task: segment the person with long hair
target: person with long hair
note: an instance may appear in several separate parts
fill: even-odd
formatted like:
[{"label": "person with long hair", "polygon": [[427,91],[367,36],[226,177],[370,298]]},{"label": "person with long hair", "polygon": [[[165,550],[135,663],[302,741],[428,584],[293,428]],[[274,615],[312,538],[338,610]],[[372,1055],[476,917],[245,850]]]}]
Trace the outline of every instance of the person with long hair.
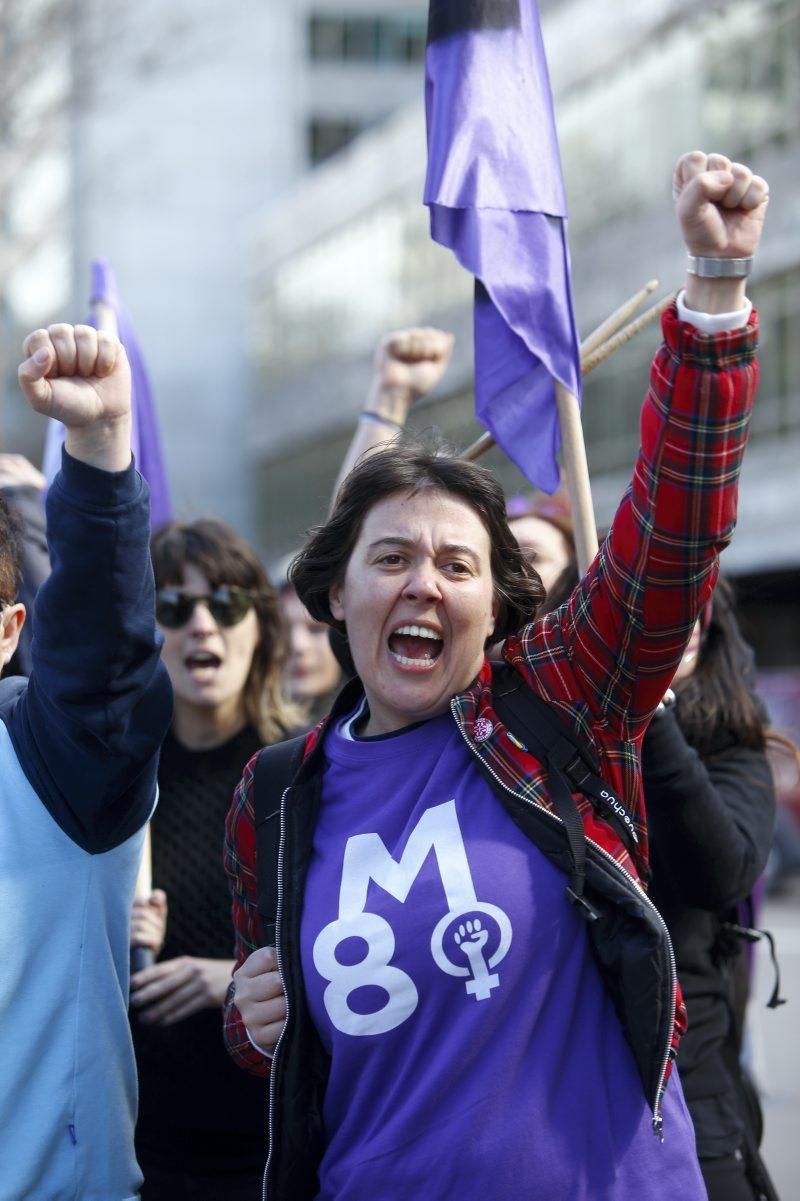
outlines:
[{"label": "person with long hair", "polygon": [[768,742],[776,738],[767,728],[765,712],[755,692],[753,654],[742,637],[734,611],[732,588],[721,579],[698,621],[668,694],[654,715],[643,742],[643,771],[652,867],[650,894],[670,929],[688,1014],[688,1031],[679,1051],[679,1070],[696,1134],[698,1153],[710,1201],[759,1201],[776,1197],[758,1149],[760,1135],[757,1097],[740,1064],[744,962],[737,907],[750,896],[768,860],[775,819],[774,785],[767,755]]},{"label": "person with long hair", "polygon": [[233,970],[229,896],[220,858],[224,819],[243,766],[258,747],[275,743],[297,728],[296,711],[283,699],[280,682],[287,649],[279,600],[256,554],[242,538],[220,521],[207,519],[164,526],[153,536],[151,550],[156,583],[156,620],[164,640],[162,654],[176,696],[174,722],[163,746],[158,777],[160,797],[151,825],[153,894],[134,903],[132,942],[159,952],[158,962],[132,977],[133,1030],[140,1084],[140,1108],[135,1145],[145,1177],[143,1196],[148,1201],[253,1197],[257,1189],[263,1156],[263,1087],[235,1071],[222,1045],[220,1007]]},{"label": "person with long hair", "polygon": [[[341,692],[326,722],[301,744],[296,771],[270,778],[281,748],[269,748],[247,766],[227,819],[225,861],[232,888],[238,959],[226,1003],[227,1046],[240,1066],[270,1079],[269,1148],[263,1195],[269,1201],[348,1201],[542,1196],[551,1201],[705,1201],[692,1127],[671,1062],[685,1021],[667,929],[646,894],[647,840],[638,745],[709,596],[735,520],[736,484],[756,382],[755,321],[744,293],[745,272],[761,236],[768,186],[743,165],[695,151],[679,160],[673,182],[677,215],[690,257],[686,288],[662,319],[663,335],[642,410],[640,455],[604,546],[566,606],[540,621],[534,619],[545,590],[507,525],[505,496],[490,471],[414,444],[393,443],[360,462],[342,485],[329,520],[312,532],[290,575],[309,612],[346,634],[358,676]],[[542,752],[532,723],[516,721],[511,697],[567,728]],[[275,858],[256,856],[256,845],[276,830]],[[578,780],[571,769],[576,754],[597,763]],[[505,640],[502,668],[486,660],[487,648]]]}]

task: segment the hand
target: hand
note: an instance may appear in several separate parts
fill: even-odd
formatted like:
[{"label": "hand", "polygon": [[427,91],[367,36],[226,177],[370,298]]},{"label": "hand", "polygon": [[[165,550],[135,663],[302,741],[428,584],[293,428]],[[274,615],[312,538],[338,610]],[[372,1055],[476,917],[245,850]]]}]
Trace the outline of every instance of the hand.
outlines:
[{"label": "hand", "polygon": [[58,324],[34,331],[24,340],[23,351],[27,357],[18,370],[19,383],[24,396],[34,410],[61,421],[67,428],[66,448],[75,458],[109,471],[125,470],[130,461],[131,379],[127,357],[121,343],[109,334],[89,327]]},{"label": "hand", "polygon": [[450,360],[454,343],[454,336],[434,328],[413,328],[390,333],[382,339],[376,352],[374,376],[368,408],[403,424],[414,401],[430,392],[441,379]]},{"label": "hand", "polygon": [[45,476],[23,455],[11,453],[0,453],[0,488],[32,487],[40,491],[46,487],[47,482]]},{"label": "hand", "polygon": [[[721,258],[752,257],[759,246],[769,197],[767,182],[743,164],[733,162],[722,155],[693,151],[678,159],[673,178],[673,193],[678,219],[688,252],[694,255]],[[688,274],[686,286],[686,303],[690,308],[711,313],[734,311],[743,308],[745,300],[745,279],[708,279]]]},{"label": "hand", "polygon": [[750,257],[754,255],[760,242],[769,196],[768,185],[764,179],[754,174],[746,165],[733,162],[721,154],[706,155],[699,150],[684,155],[678,160],[673,177],[673,195],[683,236],[690,254],[714,257]]},{"label": "hand", "polygon": [[137,973],[131,980],[131,1005],[141,1011],[139,1020],[146,1024],[169,1026],[201,1010],[221,1006],[230,982],[234,961],[209,959],[183,956],[158,963]]},{"label": "hand", "polygon": [[286,1001],[277,967],[275,948],[267,947],[255,951],[233,975],[235,989],[234,1002],[252,1039],[262,1050],[272,1052],[285,1025],[287,1009]]},{"label": "hand", "polygon": [[161,889],[155,889],[147,896],[135,897],[132,908],[130,946],[135,947],[146,947],[152,950],[156,958],[162,949],[166,933],[168,911],[167,896]]}]

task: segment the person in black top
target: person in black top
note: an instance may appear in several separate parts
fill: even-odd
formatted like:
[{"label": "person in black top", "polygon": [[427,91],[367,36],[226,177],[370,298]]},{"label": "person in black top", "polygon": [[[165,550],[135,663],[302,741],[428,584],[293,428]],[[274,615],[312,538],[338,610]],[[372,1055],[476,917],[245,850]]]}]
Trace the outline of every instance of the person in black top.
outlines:
[{"label": "person in black top", "polygon": [[260,1188],[265,1146],[265,1097],[263,1083],[242,1077],[226,1055],[222,1041],[220,1007],[233,969],[230,900],[221,860],[224,818],[244,765],[261,744],[279,741],[297,727],[294,710],[281,698],[280,679],[285,657],[285,635],[278,598],[253,550],[219,521],[204,520],[189,524],[170,524],[156,533],[151,546],[157,587],[156,617],[164,639],[163,655],[175,692],[175,720],[163,748],[158,776],[160,799],[151,826],[153,894],[135,902],[132,942],[159,951],[158,963],[133,977],[134,1038],[140,1082],[140,1108],[135,1145],[145,1177],[143,1199],[152,1201],[206,1198],[210,1201],[256,1197]]},{"label": "person in black top", "polygon": [[759,1153],[752,1107],[755,1097],[740,1067],[741,1029],[738,971],[743,965],[742,944],[730,927],[738,924],[737,905],[748,897],[767,863],[775,819],[774,785],[765,749],[770,735],[763,709],[754,691],[753,654],[742,637],[734,614],[730,587],[721,580],[698,625],[674,680],[675,692],[655,715],[643,741],[643,764],[652,872],[650,896],[663,915],[673,939],[679,976],[688,1010],[688,1029],[677,1058],[687,1103],[694,1122],[699,1159],[711,1201],[771,1201],[776,1195]]},{"label": "person in black top", "polygon": [[[693,633],[670,690],[651,721],[643,741],[642,766],[651,850],[649,895],[662,914],[672,937],[678,974],[688,1011],[688,1028],[679,1048],[678,1065],[687,1104],[694,1124],[701,1170],[711,1201],[776,1201],[777,1195],[758,1149],[761,1137],[761,1114],[757,1094],[740,1062],[742,1026],[749,987],[741,940],[730,928],[739,922],[738,906],[747,901],[765,867],[772,842],[775,814],[774,784],[766,752],[768,742],[796,757],[796,747],[766,726],[766,714],[755,692],[754,654],[741,635],[735,613],[732,587],[721,578]],[[564,570],[546,596],[546,608],[557,608],[569,595],[578,579],[574,562]]]}]

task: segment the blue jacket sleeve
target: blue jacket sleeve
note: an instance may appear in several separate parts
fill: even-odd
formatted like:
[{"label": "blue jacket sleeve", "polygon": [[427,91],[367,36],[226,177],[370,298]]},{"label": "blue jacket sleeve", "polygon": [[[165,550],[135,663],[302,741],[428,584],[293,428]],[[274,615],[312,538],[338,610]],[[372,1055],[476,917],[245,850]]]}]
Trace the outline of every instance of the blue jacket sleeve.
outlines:
[{"label": "blue jacket sleeve", "polygon": [[22,770],[55,820],[76,843],[94,854],[114,847],[132,835],[147,819],[155,801],[158,750],[171,721],[172,697],[154,618],[154,587],[149,552],[149,493],[145,482],[133,466],[121,473],[104,472],[73,459],[64,450],[61,468],[47,499],[47,524],[52,573],[39,590],[34,610],[33,669],[28,686],[1,715],[7,724]]}]

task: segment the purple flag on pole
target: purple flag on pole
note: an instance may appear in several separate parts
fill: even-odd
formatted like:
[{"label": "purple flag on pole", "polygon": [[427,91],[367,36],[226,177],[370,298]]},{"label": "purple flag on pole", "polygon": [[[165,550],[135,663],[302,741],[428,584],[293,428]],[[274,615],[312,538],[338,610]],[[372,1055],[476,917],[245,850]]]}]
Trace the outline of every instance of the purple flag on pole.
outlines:
[{"label": "purple flag on pole", "polygon": [[[116,320],[118,335],[127,352],[132,374],[132,449],[138,469],[147,481],[151,492],[151,525],[154,529],[172,518],[172,507],[155,407],[148,375],[141,350],[131,320],[120,300],[113,271],[106,259],[96,259],[91,262],[91,291],[90,306],[102,301],[112,311]],[[65,431],[62,423],[50,420],[44,452],[43,470],[49,484],[60,466],[61,452]],[[86,323],[97,325],[93,309]]]},{"label": "purple flag on pole", "polygon": [[580,398],[580,346],[572,307],[566,227],[566,205],[546,61],[535,0],[430,0],[426,73],[428,165],[424,199],[430,210],[432,238],[449,248],[476,279],[474,323],[476,415],[531,482],[550,492],[560,484],[557,454],[560,438],[554,391],[554,377]]}]

